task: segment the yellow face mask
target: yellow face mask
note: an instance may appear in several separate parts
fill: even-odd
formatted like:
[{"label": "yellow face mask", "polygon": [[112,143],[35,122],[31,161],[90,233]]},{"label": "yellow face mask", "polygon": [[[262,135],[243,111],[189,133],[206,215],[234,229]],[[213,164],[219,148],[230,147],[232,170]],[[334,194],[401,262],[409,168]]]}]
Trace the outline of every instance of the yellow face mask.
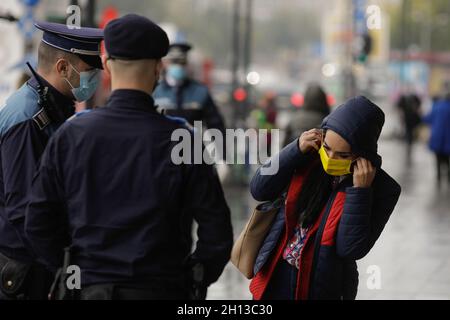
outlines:
[{"label": "yellow face mask", "polygon": [[349,174],[351,173],[350,169],[351,171],[352,160],[334,159],[329,158],[329,157],[324,148],[324,147],[323,143],[320,149],[319,148],[319,153],[322,164],[324,169],[327,174],[334,176],[340,176],[344,175]]}]

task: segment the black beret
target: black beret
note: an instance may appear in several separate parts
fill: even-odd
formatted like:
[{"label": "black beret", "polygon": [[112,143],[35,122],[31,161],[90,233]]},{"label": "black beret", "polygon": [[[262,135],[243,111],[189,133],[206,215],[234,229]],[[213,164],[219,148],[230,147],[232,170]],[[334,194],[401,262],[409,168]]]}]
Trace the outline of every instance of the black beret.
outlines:
[{"label": "black beret", "polygon": [[126,60],[153,59],[159,59],[163,57],[167,54],[169,46],[169,40],[165,31],[152,21],[145,17],[134,14],[129,14],[111,21],[107,25],[104,31],[105,41],[105,48],[109,57]]}]

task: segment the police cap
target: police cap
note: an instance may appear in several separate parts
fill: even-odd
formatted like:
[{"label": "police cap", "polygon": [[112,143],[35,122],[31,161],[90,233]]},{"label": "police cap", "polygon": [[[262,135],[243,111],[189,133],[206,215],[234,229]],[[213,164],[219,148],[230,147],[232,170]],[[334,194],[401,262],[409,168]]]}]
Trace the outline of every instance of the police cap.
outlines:
[{"label": "police cap", "polygon": [[42,41],[51,47],[74,54],[89,65],[102,70],[102,65],[100,57],[100,44],[103,39],[103,29],[80,27],[81,28],[71,27],[65,24],[46,22],[35,22],[35,26],[44,32],[43,34]]},{"label": "police cap", "polygon": [[187,43],[172,43],[169,48],[169,52],[167,56],[167,60],[171,62],[178,63],[186,63],[187,61],[188,52],[192,49],[191,45]]}]

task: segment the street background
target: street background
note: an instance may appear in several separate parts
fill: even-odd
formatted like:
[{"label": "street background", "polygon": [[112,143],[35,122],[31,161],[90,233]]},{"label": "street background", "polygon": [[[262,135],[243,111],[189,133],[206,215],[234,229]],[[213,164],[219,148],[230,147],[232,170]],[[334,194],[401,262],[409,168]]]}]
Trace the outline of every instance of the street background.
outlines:
[{"label": "street background", "polygon": [[[175,0],[161,1],[115,0],[80,1],[42,0],[2,0],[0,4],[0,105],[27,77],[26,60],[36,65],[36,51],[41,35],[33,26],[33,20],[38,19],[64,23],[68,15],[67,7],[72,4],[81,6],[82,26],[103,26],[111,19],[130,12],[145,15],[162,25],[173,41],[188,41],[194,45],[189,67],[191,76],[208,85],[228,128],[280,129],[282,142],[288,121],[303,106],[305,90],[310,83],[319,83],[325,91],[329,105],[336,107],[351,96],[363,94],[380,106],[386,114],[386,120],[379,146],[384,169],[402,185],[401,197],[382,235],[369,255],[358,261],[360,277],[358,299],[450,299],[450,185],[436,183],[435,155],[428,149],[429,129],[423,122],[414,126],[412,142],[404,138],[407,133],[404,110],[398,107],[399,98],[406,95],[416,95],[420,100],[417,112],[421,117],[430,111],[433,101],[443,96],[445,85],[450,82],[450,0],[282,0]],[[218,168],[232,214],[235,238],[239,235],[256,203],[249,193],[248,183],[257,165],[229,165]],[[210,287],[207,299],[252,299],[248,289],[249,282],[229,263],[218,282]],[[94,99],[78,106],[79,110],[104,104],[109,93],[106,81]],[[372,289],[368,282],[373,265],[380,271],[381,288]],[[271,101],[269,108],[265,102]]]}]

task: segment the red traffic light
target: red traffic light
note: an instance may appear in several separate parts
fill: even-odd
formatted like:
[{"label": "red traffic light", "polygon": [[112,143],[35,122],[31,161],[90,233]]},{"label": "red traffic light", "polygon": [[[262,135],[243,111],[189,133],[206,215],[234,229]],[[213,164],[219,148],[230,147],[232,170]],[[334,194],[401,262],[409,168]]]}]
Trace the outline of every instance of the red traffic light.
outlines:
[{"label": "red traffic light", "polygon": [[233,95],[234,99],[239,102],[241,102],[245,101],[247,97],[247,93],[245,89],[241,88],[237,88],[234,92]]},{"label": "red traffic light", "polygon": [[295,93],[293,94],[292,95],[290,101],[293,106],[297,108],[303,106],[304,102],[304,96],[299,93]]},{"label": "red traffic light", "polygon": [[336,101],[333,95],[329,94],[328,96],[327,94],[327,101],[329,106],[331,106],[335,105]]}]

